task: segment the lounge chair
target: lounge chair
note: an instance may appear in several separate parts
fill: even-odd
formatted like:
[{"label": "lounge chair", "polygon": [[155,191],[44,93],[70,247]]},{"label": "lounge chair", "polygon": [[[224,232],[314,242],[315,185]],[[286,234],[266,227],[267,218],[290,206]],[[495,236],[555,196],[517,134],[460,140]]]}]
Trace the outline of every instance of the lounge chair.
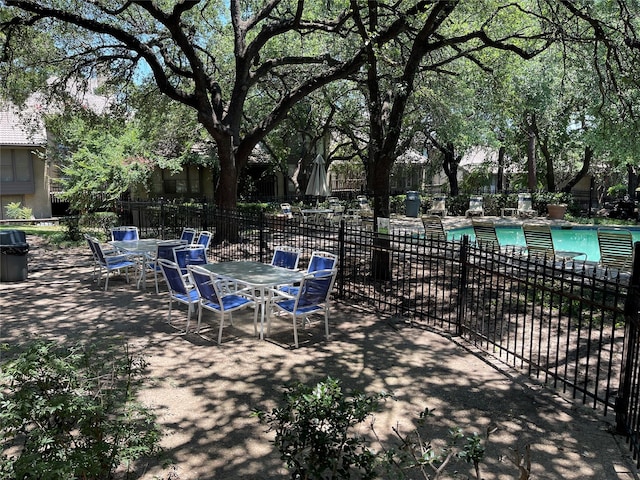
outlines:
[{"label": "lounge chair", "polygon": [[443,217],[447,215],[446,204],[446,196],[434,196],[433,199],[432,207],[428,210],[427,215],[439,215]]},{"label": "lounge chair", "polygon": [[548,224],[528,224],[524,223],[522,227],[525,239],[527,256],[539,259],[558,260],[563,261],[572,260],[583,255],[586,258],[585,252],[565,251],[560,251],[556,250],[554,245],[551,228]]},{"label": "lounge chair", "polygon": [[425,230],[425,238],[428,238],[445,241],[447,237],[443,226],[441,217],[434,215],[421,215],[422,222]]},{"label": "lounge chair", "polygon": [[498,251],[501,247],[497,235],[494,222],[489,220],[482,220],[472,219],[472,225],[473,227],[477,245],[486,249],[494,251]]},{"label": "lounge chair", "polygon": [[483,200],[483,196],[474,196],[470,197],[469,204],[469,209],[466,210],[465,215],[467,217],[471,217],[476,215],[479,216],[484,216]]},{"label": "lounge chair", "polygon": [[533,218],[537,216],[537,212],[532,206],[532,198],[531,194],[527,193],[518,194],[517,216],[523,218]]},{"label": "lounge chair", "polygon": [[605,268],[610,269],[614,269],[620,272],[629,272],[633,264],[633,237],[629,230],[617,228],[598,229],[597,233],[600,255],[600,265]]}]

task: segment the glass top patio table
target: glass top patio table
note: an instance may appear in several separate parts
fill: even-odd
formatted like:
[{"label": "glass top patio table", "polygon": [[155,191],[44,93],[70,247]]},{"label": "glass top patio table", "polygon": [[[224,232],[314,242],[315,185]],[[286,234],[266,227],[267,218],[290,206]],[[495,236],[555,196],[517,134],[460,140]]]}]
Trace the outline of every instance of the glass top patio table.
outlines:
[{"label": "glass top patio table", "polygon": [[304,276],[303,272],[254,261],[230,261],[226,262],[214,263],[203,265],[201,267],[215,274],[236,280],[258,290],[260,294],[258,299],[261,309],[260,340],[264,338],[263,334],[266,308],[269,296],[265,294],[266,290],[281,285],[288,285],[300,282]]},{"label": "glass top patio table", "polygon": [[140,273],[137,282],[137,287],[140,288],[141,283],[146,289],[146,273],[145,262],[156,253],[158,244],[164,241],[160,239],[141,239],[137,240],[115,241],[109,242],[115,249],[129,255],[136,257],[138,264],[139,262]]},{"label": "glass top patio table", "polygon": [[141,240],[113,241],[109,242],[113,247],[121,251],[132,254],[136,254],[155,253],[157,246],[164,240],[156,239],[139,239]]}]

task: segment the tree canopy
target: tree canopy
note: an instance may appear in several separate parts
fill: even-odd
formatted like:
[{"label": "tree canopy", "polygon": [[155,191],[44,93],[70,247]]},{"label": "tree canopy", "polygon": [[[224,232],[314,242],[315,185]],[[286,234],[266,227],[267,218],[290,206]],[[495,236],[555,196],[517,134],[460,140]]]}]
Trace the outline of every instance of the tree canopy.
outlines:
[{"label": "tree canopy", "polygon": [[[287,118],[293,119],[298,106],[334,95],[325,106],[325,119],[341,119],[334,127],[362,158],[370,191],[381,198],[388,194],[390,166],[409,143],[416,124],[435,143],[454,153],[450,165],[472,139],[500,129],[499,138],[507,138],[508,130],[527,131],[532,147],[548,141],[549,159],[563,153],[550,148],[565,142],[566,121],[576,122],[582,111],[585,121],[603,115],[601,132],[626,127],[637,118],[640,42],[638,38],[638,4],[633,1],[518,0],[506,3],[498,0],[451,1],[403,0],[392,2],[368,0],[271,0],[259,1],[185,0],[178,2],[144,1],[4,0],[0,15],[1,75],[13,98],[25,98],[25,93],[47,85],[55,91],[72,79],[102,76],[117,95],[127,95],[132,86],[157,92],[173,102],[186,107],[216,145],[220,171],[216,194],[219,207],[235,208],[238,179],[256,145],[264,141],[275,151],[286,152],[289,147],[270,138]],[[503,102],[510,98],[509,117],[495,108],[480,112],[481,102],[469,106],[469,99],[488,92],[488,85],[500,85],[500,74],[514,80],[528,68],[521,66],[544,53],[547,63],[540,61],[520,89],[502,81]],[[575,72],[575,82],[584,81],[584,90],[575,89],[576,98],[592,90],[587,102],[579,106],[562,90],[567,83],[543,85],[549,71]],[[568,101],[542,122],[533,103],[537,98],[557,107],[553,89]],[[363,108],[351,108],[352,125],[366,125],[366,132],[346,127],[347,107],[359,103]],[[429,84],[440,101],[421,106],[415,100],[429,98]],[[534,127],[557,126],[554,134],[539,128],[537,138]],[[547,184],[553,184],[551,169],[547,166]],[[603,145],[590,142],[590,149],[602,149]],[[378,211],[384,214],[387,207],[382,200]]]}]

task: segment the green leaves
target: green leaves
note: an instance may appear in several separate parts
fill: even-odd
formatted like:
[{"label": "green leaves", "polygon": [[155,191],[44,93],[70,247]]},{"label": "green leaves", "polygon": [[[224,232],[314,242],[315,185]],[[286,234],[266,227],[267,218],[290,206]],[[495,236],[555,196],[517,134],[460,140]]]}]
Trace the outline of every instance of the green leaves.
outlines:
[{"label": "green leaves", "polygon": [[134,390],[139,383],[145,366],[144,359],[129,356],[128,351],[108,350],[105,354],[91,347],[75,346],[68,349],[46,341],[36,341],[26,351],[0,366],[0,451],[14,453],[0,456],[0,473],[2,478],[95,478],[110,478],[112,471],[120,465],[159,451],[160,432],[151,412],[134,401]]}]

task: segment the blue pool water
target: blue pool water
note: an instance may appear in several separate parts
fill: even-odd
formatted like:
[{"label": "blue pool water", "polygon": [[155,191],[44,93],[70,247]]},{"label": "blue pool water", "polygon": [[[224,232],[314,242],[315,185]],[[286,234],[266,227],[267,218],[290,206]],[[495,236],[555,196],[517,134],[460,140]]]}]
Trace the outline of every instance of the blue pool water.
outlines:
[{"label": "blue pool water", "polygon": [[[573,251],[584,252],[587,256],[587,260],[597,262],[600,258],[597,236],[597,227],[581,226],[575,226],[567,229],[558,227],[552,229],[552,233],[554,244],[556,250]],[[521,226],[504,226],[496,225],[496,232],[501,246],[510,245],[526,246]],[[469,235],[470,241],[475,242],[475,236],[472,226],[466,228],[453,229],[447,232],[449,239],[456,240],[461,239],[463,235]],[[624,227],[632,232],[634,242],[640,241],[640,228]]]}]

